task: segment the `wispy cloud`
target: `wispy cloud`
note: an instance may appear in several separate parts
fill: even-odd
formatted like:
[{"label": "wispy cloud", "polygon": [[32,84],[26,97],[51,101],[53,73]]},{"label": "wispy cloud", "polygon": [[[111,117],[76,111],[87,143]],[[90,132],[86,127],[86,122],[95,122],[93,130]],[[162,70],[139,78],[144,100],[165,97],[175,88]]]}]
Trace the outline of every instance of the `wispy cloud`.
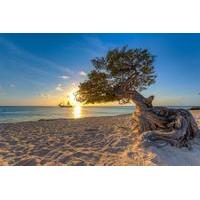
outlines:
[{"label": "wispy cloud", "polygon": [[4,90],[3,86],[0,85],[0,98],[1,96],[6,94],[5,89]]},{"label": "wispy cloud", "polygon": [[82,76],[87,76],[87,73],[84,71],[82,70],[78,73]]},{"label": "wispy cloud", "polygon": [[70,77],[66,75],[61,75],[63,76],[59,76],[59,78],[64,79],[69,79]]},{"label": "wispy cloud", "polygon": [[50,95],[51,94],[44,93],[40,93],[39,95],[40,97],[49,99]]},{"label": "wispy cloud", "polygon": [[11,88],[15,88],[16,86],[16,85],[12,83],[9,85]]},{"label": "wispy cloud", "polygon": [[55,87],[56,91],[57,91],[61,92],[62,90],[63,92],[64,88],[62,84],[58,84],[56,88]]},{"label": "wispy cloud", "polygon": [[47,65],[47,68],[55,68],[61,71],[68,71],[69,73],[73,72],[73,71],[65,66],[58,64],[48,59],[41,57],[30,52],[21,48],[20,48],[11,42],[1,37],[0,38],[0,44],[4,45],[5,46],[15,54],[15,55],[22,56],[22,58],[29,59],[30,59],[41,64]]},{"label": "wispy cloud", "polygon": [[108,43],[103,42],[101,38],[97,36],[89,35],[83,35],[82,37],[84,42],[84,46],[82,47],[85,51],[89,53],[91,57],[100,56],[104,55],[110,48],[115,48],[116,46],[116,44],[114,44],[111,42],[106,42]]},{"label": "wispy cloud", "polygon": [[[5,60],[6,64],[2,66],[8,65],[12,67],[13,69],[13,66],[17,66],[18,70],[23,70],[26,74],[26,76],[20,76],[20,78],[25,79],[27,81],[37,85],[41,83],[41,85],[46,83],[46,81],[50,79],[49,78],[53,79],[56,79],[57,77],[56,73],[60,73],[60,72],[64,73],[73,74],[74,72],[66,66],[61,65],[50,60],[39,56],[19,47],[13,43],[2,37],[0,37],[0,45],[6,49],[9,54],[9,59]],[[42,80],[42,78],[34,80],[35,79],[30,79],[29,76],[33,74],[38,77],[44,77]],[[4,70],[9,70],[5,68]],[[63,76],[62,78],[67,78]],[[46,77],[48,77],[48,78],[47,80]]]},{"label": "wispy cloud", "polygon": [[84,39],[89,45],[90,46],[94,49],[98,50],[96,51],[102,51],[100,52],[107,50],[107,47],[103,43],[98,37],[94,37],[84,36]]},{"label": "wispy cloud", "polygon": [[100,37],[88,34],[82,34],[80,40],[74,40],[73,44],[70,44],[65,47],[66,50],[70,52],[70,51],[75,52],[80,52],[86,56],[86,59],[87,57],[89,62],[90,60],[90,59],[97,56],[101,56],[111,47],[115,47],[113,44],[111,45],[104,42],[102,40]]}]

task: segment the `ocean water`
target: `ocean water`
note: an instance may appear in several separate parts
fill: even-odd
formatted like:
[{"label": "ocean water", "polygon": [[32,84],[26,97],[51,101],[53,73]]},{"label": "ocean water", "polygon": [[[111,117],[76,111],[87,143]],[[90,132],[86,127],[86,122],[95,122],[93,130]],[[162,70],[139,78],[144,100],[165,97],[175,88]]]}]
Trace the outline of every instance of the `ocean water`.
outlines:
[{"label": "ocean water", "polygon": [[0,123],[20,122],[23,121],[36,121],[42,119],[47,119],[68,118],[76,118],[89,117],[110,116],[133,113],[135,107],[131,106],[121,106],[89,107],[78,107],[68,108],[52,107],[30,106],[0,106]]},{"label": "ocean water", "polygon": [[42,119],[47,119],[68,118],[76,118],[89,117],[110,116],[132,113],[134,111],[134,107],[121,106],[117,107],[118,106],[107,107],[109,106],[103,107],[77,107],[67,108],[53,107],[49,107],[43,106],[45,107],[37,106],[0,106],[0,123],[28,121],[34,121]]}]

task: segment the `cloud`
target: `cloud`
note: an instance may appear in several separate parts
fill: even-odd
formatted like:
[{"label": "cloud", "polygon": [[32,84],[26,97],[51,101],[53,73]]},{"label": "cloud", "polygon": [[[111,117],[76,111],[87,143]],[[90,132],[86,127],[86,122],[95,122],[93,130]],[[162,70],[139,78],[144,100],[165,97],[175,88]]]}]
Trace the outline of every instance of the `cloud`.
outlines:
[{"label": "cloud", "polygon": [[[17,74],[20,79],[35,85],[45,86],[47,82],[49,79],[54,80],[59,76],[55,74],[62,74],[66,73],[70,75],[74,73],[71,69],[64,65],[62,65],[58,63],[53,62],[51,59],[47,59],[34,54],[18,46],[6,39],[0,36],[0,46],[1,46],[5,49],[7,54],[9,55],[9,59],[6,60],[6,64],[9,64],[10,66],[17,66],[17,68],[15,67],[14,70],[18,70],[23,71],[23,73],[27,75],[25,76],[18,74]],[[30,78],[34,73],[35,77],[40,77],[40,79],[34,79]],[[3,69],[6,70],[10,70],[8,69]]]},{"label": "cloud", "polygon": [[93,37],[83,36],[85,40],[90,46],[91,47],[94,49],[95,49],[101,52],[107,50],[107,46],[106,48],[105,44],[102,43],[101,39],[97,37]]},{"label": "cloud", "polygon": [[55,90],[60,92],[64,90],[63,87],[63,85],[62,84],[58,84],[56,88],[57,89]]},{"label": "cloud", "polygon": [[3,87],[0,85],[0,98],[1,96],[2,95],[6,95],[6,93]]},{"label": "cloud", "polygon": [[94,37],[90,35],[83,35],[82,37],[84,42],[83,45],[82,49],[87,52],[90,56],[91,57],[96,57],[104,55],[109,49],[111,49],[116,48],[116,44],[111,41],[107,42],[109,41],[105,42],[107,43],[103,42],[103,40],[99,37],[94,36],[96,37]]},{"label": "cloud", "polygon": [[43,98],[47,98],[47,99],[51,96],[49,94],[45,93],[40,93],[39,96]]},{"label": "cloud", "polygon": [[87,76],[87,73],[83,71],[81,71],[78,73],[82,76]]},{"label": "cloud", "polygon": [[11,88],[15,88],[17,86],[15,84],[11,84],[9,85]]},{"label": "cloud", "polygon": [[59,76],[59,78],[64,79],[69,79],[70,77],[66,75],[61,75],[63,76]]},{"label": "cloud", "polygon": [[[25,60],[31,60],[40,64],[44,66],[46,66],[46,68],[50,68],[52,69],[56,68],[58,70],[62,71],[66,71],[70,73],[73,73],[73,71],[67,67],[54,62],[50,60],[39,56],[29,52],[29,51],[23,49],[17,46],[13,43],[2,37],[0,37],[0,44],[4,45],[6,47],[13,53],[19,57],[23,58]],[[33,68],[37,68],[36,66],[34,67],[33,65]],[[44,69],[43,71],[45,71]]]}]

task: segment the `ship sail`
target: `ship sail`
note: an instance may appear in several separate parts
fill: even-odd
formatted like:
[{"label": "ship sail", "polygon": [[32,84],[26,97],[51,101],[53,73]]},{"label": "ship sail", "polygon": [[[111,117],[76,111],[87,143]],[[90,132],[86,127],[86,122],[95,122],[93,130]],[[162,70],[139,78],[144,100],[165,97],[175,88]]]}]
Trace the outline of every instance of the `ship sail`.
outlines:
[{"label": "ship sail", "polygon": [[58,104],[60,105],[57,106],[62,107],[72,107],[72,106],[69,100],[67,100],[66,104],[64,101]]}]

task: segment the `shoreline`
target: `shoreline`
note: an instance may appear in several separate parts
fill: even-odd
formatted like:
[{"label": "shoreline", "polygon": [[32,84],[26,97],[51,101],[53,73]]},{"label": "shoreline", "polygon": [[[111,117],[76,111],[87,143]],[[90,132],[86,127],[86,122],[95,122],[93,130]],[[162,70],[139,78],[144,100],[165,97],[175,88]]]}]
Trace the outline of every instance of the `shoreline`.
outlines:
[{"label": "shoreline", "polygon": [[[69,119],[73,118],[73,119],[89,117],[95,117],[114,116],[126,114],[132,114],[134,111],[135,107],[133,106],[84,106],[79,109],[71,108],[65,109],[57,107],[40,106],[42,107],[35,106],[29,107],[31,106],[19,106],[15,107],[11,106],[12,107],[0,107],[0,124],[3,123],[12,123],[25,122],[42,120],[57,119]],[[178,107],[174,106],[170,108],[181,108],[189,110],[191,108],[189,107],[184,107],[180,106]]]},{"label": "shoreline", "polygon": [[25,121],[11,122],[0,122],[0,125],[5,124],[11,124],[26,123],[32,123],[42,121],[50,121],[65,120],[78,120],[90,118],[104,118],[109,117],[107,118],[112,117],[118,117],[123,116],[121,117],[126,116],[130,116],[133,114],[120,114],[116,115],[112,115],[108,116],[109,115],[101,116],[92,117],[94,116],[89,117],[91,116],[87,117],[86,115],[86,117],[72,118],[52,118],[54,119],[43,118],[36,120]]},{"label": "shoreline", "polygon": [[[169,146],[162,148],[149,147],[147,148],[142,146],[137,139],[132,130],[131,114],[122,114],[124,115],[108,116],[64,119],[43,119],[36,121],[9,123],[0,123],[0,165],[22,166],[48,165],[46,166],[74,165],[78,166],[89,165],[105,166],[115,165],[113,166],[142,165],[149,166],[156,165],[200,165],[200,139],[192,140],[194,149],[191,152],[184,148],[180,149]],[[192,112],[200,128],[200,111],[192,111]]]}]

